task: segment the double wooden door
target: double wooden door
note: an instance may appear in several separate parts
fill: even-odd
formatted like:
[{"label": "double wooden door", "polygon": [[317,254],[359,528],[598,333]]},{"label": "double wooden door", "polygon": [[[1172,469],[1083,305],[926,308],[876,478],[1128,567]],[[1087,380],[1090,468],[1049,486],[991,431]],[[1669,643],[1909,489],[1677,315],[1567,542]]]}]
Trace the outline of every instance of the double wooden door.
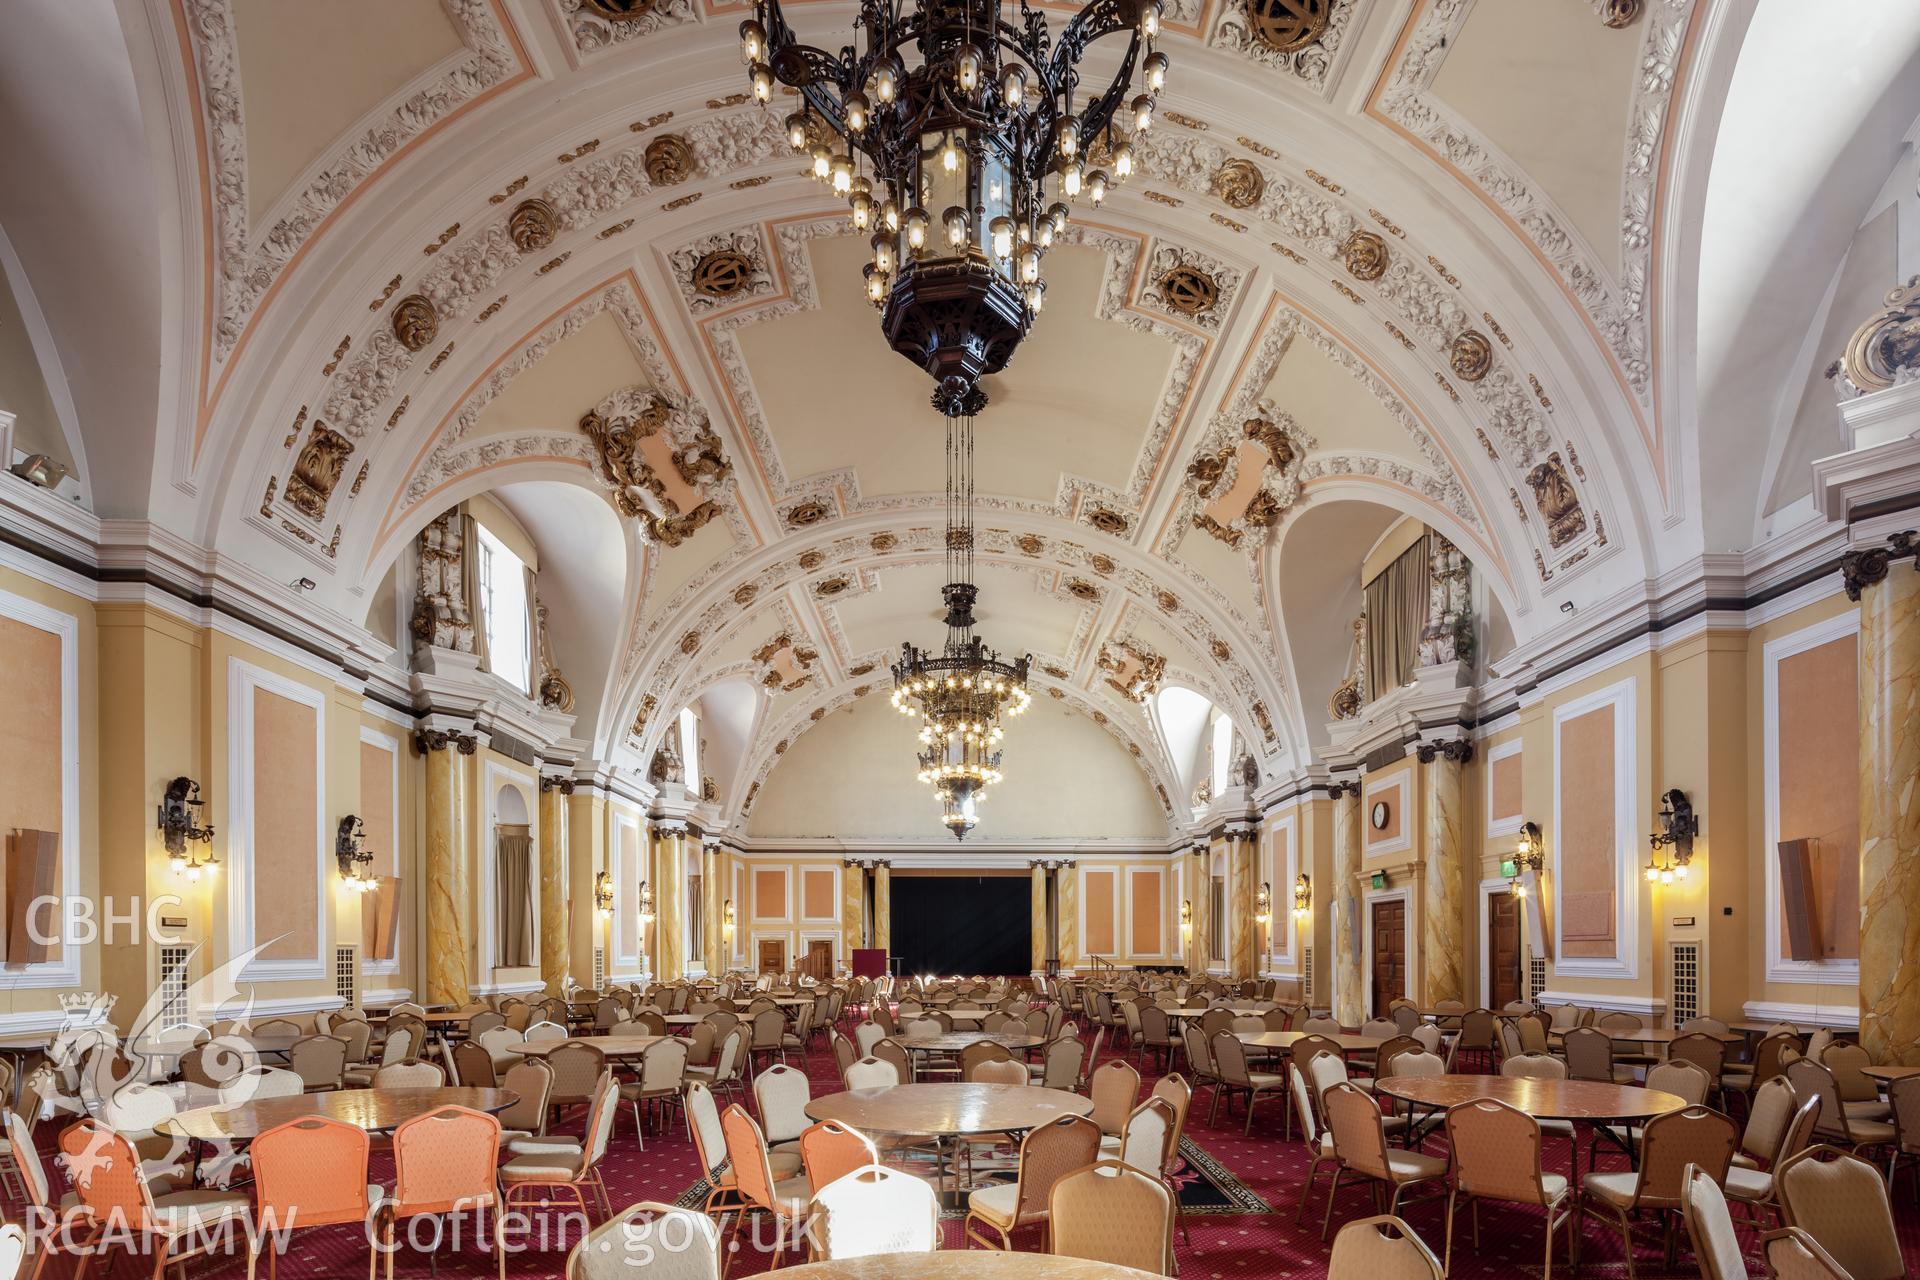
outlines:
[{"label": "double wooden door", "polygon": [[1502,891],[1488,894],[1488,925],[1487,952],[1489,968],[1489,991],[1490,1007],[1496,1010],[1521,999],[1521,900],[1509,892]]},{"label": "double wooden door", "polygon": [[1406,903],[1403,899],[1374,901],[1370,914],[1372,978],[1372,1016],[1385,1017],[1392,1002],[1407,994]]}]

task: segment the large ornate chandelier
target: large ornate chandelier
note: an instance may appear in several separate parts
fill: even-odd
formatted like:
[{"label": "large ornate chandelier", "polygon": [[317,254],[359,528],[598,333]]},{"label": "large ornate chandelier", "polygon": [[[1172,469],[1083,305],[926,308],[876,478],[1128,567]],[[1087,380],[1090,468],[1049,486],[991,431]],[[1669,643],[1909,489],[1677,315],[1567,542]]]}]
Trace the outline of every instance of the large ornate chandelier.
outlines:
[{"label": "large ornate chandelier", "polygon": [[[1113,134],[1114,116],[1125,108],[1136,131],[1149,128],[1169,60],[1154,48],[1162,0],[1093,0],[1052,39],[1045,18],[1022,1],[1018,23],[1001,17],[1001,0],[911,0],[860,0],[859,47],[845,46],[837,56],[798,42],[777,0],[756,0],[756,15],[739,28],[753,95],[768,104],[777,81],[798,90],[803,106],[785,120],[790,143],[811,158],[812,174],[849,202],[854,227],[873,232],[866,282],[891,346],[935,378],[934,405],[950,417],[979,412],[986,402],[976,380],[1004,367],[1041,308],[1046,290],[1041,258],[1067,225],[1069,204],[1084,198],[1094,206],[1134,168],[1131,150]],[[1082,90],[1079,64],[1093,41],[1130,31],[1130,42],[1111,81],[1090,94]],[[1088,156],[1100,142],[1111,168],[1089,168]],[[1136,67],[1145,91],[1133,94]]]},{"label": "large ornate chandelier", "polygon": [[1006,663],[973,633],[978,590],[973,581],[973,418],[963,417],[948,422],[946,559],[949,579],[942,591],[948,635],[938,655],[905,642],[893,672],[895,684],[892,702],[898,712],[920,718],[918,778],[932,787],[942,809],[942,821],[958,840],[977,824],[979,803],[1001,778],[1002,716],[1019,716],[1032,702],[1027,687],[1029,655]]}]

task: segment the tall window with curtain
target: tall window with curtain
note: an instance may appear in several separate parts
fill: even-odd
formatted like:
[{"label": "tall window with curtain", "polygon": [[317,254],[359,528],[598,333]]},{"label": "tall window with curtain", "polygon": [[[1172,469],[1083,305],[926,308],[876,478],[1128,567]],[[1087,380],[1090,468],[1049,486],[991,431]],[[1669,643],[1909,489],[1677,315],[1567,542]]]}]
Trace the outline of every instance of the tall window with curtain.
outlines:
[{"label": "tall window with curtain", "polygon": [[502,824],[498,827],[496,864],[497,966],[504,968],[527,967],[535,963],[533,955],[532,915],[534,901],[532,839],[530,826],[522,824]]},{"label": "tall window with curtain", "polygon": [[705,914],[704,877],[696,871],[688,876],[685,910],[686,914],[684,933],[686,940],[686,959],[687,964],[696,966],[705,964]]},{"label": "tall window with curtain", "polygon": [[1411,682],[1416,665],[1419,641],[1429,614],[1431,576],[1430,535],[1423,534],[1412,546],[1363,586],[1366,632],[1365,658],[1367,695],[1375,700]]}]

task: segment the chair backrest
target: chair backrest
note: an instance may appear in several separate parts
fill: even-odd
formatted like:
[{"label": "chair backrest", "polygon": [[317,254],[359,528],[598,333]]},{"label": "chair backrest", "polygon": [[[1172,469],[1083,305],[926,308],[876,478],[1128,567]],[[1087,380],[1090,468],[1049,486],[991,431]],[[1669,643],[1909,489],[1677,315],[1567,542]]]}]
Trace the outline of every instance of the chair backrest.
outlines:
[{"label": "chair backrest", "polygon": [[289,1052],[289,1063],[292,1070],[300,1076],[306,1086],[318,1088],[338,1088],[347,1062],[348,1045],[345,1041],[328,1035],[312,1035],[295,1042]]},{"label": "chair backrest", "polygon": [[1889,1082],[1888,1093],[1893,1120],[1896,1126],[1896,1140],[1902,1152],[1910,1153],[1920,1149],[1920,1076],[1908,1076]]},{"label": "chair backrest", "polygon": [[1390,1019],[1401,1034],[1411,1034],[1413,1030],[1423,1024],[1424,1020],[1418,1007],[1408,1003],[1399,1004],[1390,1011]]},{"label": "chair backrest", "polygon": [[1703,1104],[1715,1080],[1696,1061],[1675,1059],[1656,1064],[1646,1073],[1646,1088],[1673,1093],[1692,1105]]},{"label": "chair backrest", "polygon": [[1129,1166],[1158,1177],[1169,1163],[1179,1117],[1173,1104],[1164,1098],[1152,1095],[1139,1104],[1128,1117],[1121,1136],[1120,1159]]},{"label": "chair backrest", "polygon": [[394,1130],[392,1143],[395,1177],[392,1199],[403,1213],[441,1213],[493,1203],[501,1126],[493,1116],[466,1107],[448,1106],[406,1121]]},{"label": "chair backrest", "polygon": [[625,1209],[586,1234],[571,1250],[566,1267],[566,1280],[626,1280],[641,1272],[650,1280],[720,1280],[720,1235],[714,1220],[703,1213],[644,1200]]},{"label": "chair backrest", "polygon": [[1677,1036],[1668,1046],[1667,1055],[1668,1061],[1686,1061],[1698,1065],[1713,1081],[1717,1081],[1724,1067],[1726,1044],[1716,1036],[1695,1032]]},{"label": "chair backrest", "polygon": [[1409,1035],[1396,1034],[1380,1044],[1375,1051],[1375,1076],[1380,1077],[1395,1075],[1394,1059],[1404,1054],[1416,1054],[1424,1052],[1420,1042]]},{"label": "chair backrest", "polygon": [[513,1030],[524,1032],[532,1022],[536,1011],[530,1004],[522,1002],[509,1007],[505,1012],[506,1025]]},{"label": "chair backrest", "polygon": [[854,1029],[854,1044],[859,1057],[871,1056],[872,1046],[889,1033],[877,1021],[869,1020],[856,1025]]},{"label": "chair backrest", "polygon": [[1804,1057],[1815,1062],[1821,1062],[1827,1049],[1833,1045],[1835,1037],[1829,1028],[1822,1027],[1815,1030],[1809,1037]]},{"label": "chair backrest", "polygon": [[1787,1158],[1774,1173],[1775,1192],[1786,1225],[1803,1229],[1855,1280],[1882,1280],[1907,1274],[1884,1182],[1874,1165],[1831,1146],[1814,1146]]},{"label": "chair backrest", "polygon": [[1027,1066],[1015,1059],[980,1062],[965,1077],[966,1081],[972,1083],[1027,1086],[1030,1082]]},{"label": "chair backrest", "polygon": [[1788,1227],[1762,1236],[1762,1254],[1767,1267],[1767,1274],[1777,1280],[1852,1280],[1847,1272],[1803,1229]]},{"label": "chair backrest", "polygon": [[1054,1184],[1063,1176],[1091,1164],[1098,1158],[1101,1130],[1090,1119],[1077,1116],[1062,1116],[1027,1132],[1021,1143],[1017,1172],[1016,1222],[1027,1220],[1047,1207]]},{"label": "chair backrest", "polygon": [[877,1149],[870,1139],[856,1129],[836,1121],[823,1121],[810,1126],[799,1135],[798,1144],[806,1179],[816,1194],[845,1174],[879,1161]]},{"label": "chair backrest", "polygon": [[867,1057],[850,1064],[845,1073],[845,1082],[849,1090],[881,1088],[899,1085],[905,1082],[896,1063],[878,1057]]},{"label": "chair backrest", "polygon": [[726,1141],[719,1113],[710,1089],[703,1081],[695,1080],[688,1083],[685,1095],[685,1104],[694,1145],[701,1170],[710,1182],[718,1183],[718,1171],[727,1159]]},{"label": "chair backrest", "polygon": [[1563,1038],[1563,1053],[1569,1069],[1569,1078],[1577,1080],[1612,1082],[1612,1050],[1611,1041],[1606,1032],[1592,1027],[1576,1027],[1565,1032]]},{"label": "chair backrest", "polygon": [[1700,1268],[1702,1280],[1748,1280],[1743,1251],[1721,1188],[1700,1166],[1689,1164],[1682,1174],[1683,1196],[1681,1210]]},{"label": "chair backrest", "polygon": [[1360,1034],[1366,1037],[1383,1040],[1390,1039],[1400,1034],[1401,1028],[1390,1018],[1373,1018],[1365,1022],[1360,1029]]},{"label": "chair backrest", "polygon": [[563,1025],[549,1021],[542,1020],[531,1024],[525,1030],[524,1039],[530,1043],[537,1043],[563,1040],[567,1038],[567,1031]]},{"label": "chair backrest", "polygon": [[1607,1031],[1643,1029],[1644,1023],[1637,1015],[1621,1011],[1611,1011],[1599,1016],[1597,1026],[1601,1029]]},{"label": "chair backrest", "polygon": [[749,1205],[763,1211],[779,1213],[783,1206],[774,1193],[775,1181],[771,1170],[766,1143],[760,1127],[740,1104],[733,1104],[720,1116],[728,1160],[741,1195]]},{"label": "chair backrest", "polygon": [[600,1076],[606,1067],[604,1054],[596,1047],[587,1043],[574,1042],[561,1045],[546,1054],[547,1060],[553,1071],[552,1101],[556,1104],[583,1102],[589,1099]]},{"label": "chair backrest", "polygon": [[1340,1080],[1322,1091],[1320,1104],[1337,1151],[1343,1163],[1368,1176],[1390,1180],[1384,1129],[1380,1109],[1374,1099],[1349,1082]]},{"label": "chair backrest", "polygon": [[1532,1204],[1544,1204],[1547,1198],[1541,1170],[1541,1133],[1538,1121],[1526,1113],[1494,1099],[1473,1099],[1447,1109],[1446,1128],[1457,1189],[1477,1197]]},{"label": "chair backrest", "polygon": [[148,1230],[151,1199],[142,1163],[128,1139],[93,1118],[84,1115],[58,1135],[59,1160],[73,1184],[79,1202],[94,1221],[121,1232]]},{"label": "chair backrest", "polygon": [[1849,1042],[1836,1042],[1825,1051],[1819,1060],[1833,1074],[1843,1102],[1879,1101],[1878,1085],[1861,1070],[1870,1064],[1870,1058],[1866,1050],[1858,1044]]},{"label": "chair backrest", "polygon": [[[1336,1084],[1349,1080],[1345,1060],[1333,1054],[1317,1053],[1307,1058],[1307,1077],[1317,1104],[1321,1106],[1324,1118],[1324,1096],[1327,1090]],[[1292,1059],[1297,1064],[1301,1059],[1301,1055],[1296,1051]]]},{"label": "chair backrest", "polygon": [[391,1018],[381,1052],[381,1065],[387,1065],[402,1062],[413,1056],[413,1051],[419,1039],[413,1028],[406,1026],[394,1026]]},{"label": "chair backrest", "polygon": [[1529,1053],[1547,1053],[1549,1044],[1548,1035],[1549,1022],[1541,1015],[1531,1014],[1514,1019],[1513,1024],[1522,1052]]},{"label": "chair backrest", "polygon": [[1779,1149],[1795,1113],[1796,1101],[1793,1089],[1784,1077],[1776,1076],[1759,1084],[1753,1091],[1748,1109],[1748,1118],[1741,1135],[1741,1152],[1764,1165],[1770,1165],[1780,1157]]},{"label": "chair backrest", "polygon": [[445,1082],[445,1073],[437,1063],[412,1060],[404,1062],[384,1065],[376,1070],[372,1078],[372,1087],[376,1089],[435,1088],[443,1086]]},{"label": "chair backrest", "polygon": [[1140,1091],[1140,1077],[1137,1070],[1121,1059],[1113,1058],[1094,1071],[1090,1091],[1093,1104],[1092,1119],[1104,1135],[1113,1136],[1121,1133]]},{"label": "chair backrest", "polygon": [[1289,1090],[1304,1140],[1311,1146],[1324,1129],[1316,1120],[1312,1089],[1305,1075],[1297,1064],[1290,1062],[1287,1068]]},{"label": "chair backrest", "polygon": [[1503,1057],[1518,1055],[1526,1051],[1512,1019],[1504,1018],[1498,1021],[1496,1029],[1501,1055]]},{"label": "chair backrest", "polygon": [[1043,1069],[1040,1083],[1047,1088],[1070,1090],[1076,1085],[1086,1046],[1076,1038],[1064,1036],[1049,1043],[1042,1052]]},{"label": "chair backrest", "polygon": [[248,1148],[255,1182],[256,1220],[264,1230],[366,1222],[371,1208],[367,1192],[370,1139],[364,1128],[327,1117],[313,1116],[292,1121],[262,1132]]},{"label": "chair backrest", "polygon": [[[496,1083],[496,1074],[492,1057],[485,1046],[470,1039],[455,1045],[452,1051],[452,1064],[459,1083],[468,1087],[494,1087]],[[300,1068],[296,1059],[295,1070]]]},{"label": "chair backrest", "polygon": [[526,1058],[507,1069],[500,1086],[517,1094],[517,1100],[498,1114],[503,1128],[538,1134],[544,1132],[552,1086],[553,1074],[551,1067],[541,1058]]},{"label": "chair backrest", "polygon": [[914,1076],[912,1061],[909,1053],[899,1041],[891,1037],[886,1037],[874,1044],[871,1056],[893,1063],[901,1083],[911,1082]]},{"label": "chair backrest", "polygon": [[1822,1136],[1831,1135],[1851,1145],[1851,1131],[1837,1085],[1831,1072],[1819,1062],[1808,1057],[1789,1063],[1785,1075],[1799,1099],[1819,1099],[1820,1106],[1814,1130]]},{"label": "chair backrest", "polygon": [[1307,1033],[1294,1042],[1290,1051],[1296,1061],[1304,1061],[1310,1064],[1320,1054],[1330,1054],[1345,1064],[1346,1053],[1338,1042],[1318,1033]]},{"label": "chair backrest", "polygon": [[1013,1055],[1002,1045],[995,1041],[975,1041],[963,1049],[960,1056],[960,1073],[963,1081],[975,1080],[975,1069],[986,1063],[1011,1062]]},{"label": "chair backrest", "polygon": [[1103,1160],[1056,1180],[1050,1195],[1049,1231],[1053,1256],[1074,1257],[1164,1276],[1170,1269],[1174,1213],[1170,1193],[1159,1178],[1114,1160]]},{"label": "chair backrest", "polygon": [[491,1029],[504,1026],[506,1022],[504,1015],[497,1011],[489,1010],[474,1015],[468,1022],[468,1037],[475,1037]]},{"label": "chair backrest", "polygon": [[1737,1128],[1730,1117],[1700,1105],[1655,1117],[1644,1127],[1638,1180],[1635,1193],[1635,1207],[1678,1210],[1683,1198],[1682,1176],[1689,1165],[1695,1165],[1717,1182],[1724,1182],[1737,1142]]},{"label": "chair backrest", "polygon": [[1307,1017],[1302,1024],[1301,1030],[1308,1033],[1323,1035],[1337,1035],[1341,1033],[1342,1029],[1338,1020],[1331,1017],[1315,1017]]},{"label": "chair backrest", "polygon": [[1769,1032],[1755,1048],[1753,1056],[1753,1073],[1756,1086],[1771,1078],[1783,1074],[1789,1057],[1799,1057],[1800,1046],[1797,1034]]},{"label": "chair backrest", "polygon": [[688,1049],[686,1041],[678,1037],[666,1037],[648,1046],[641,1057],[640,1084],[642,1092],[655,1097],[679,1093],[685,1083]]},{"label": "chair backrest", "polygon": [[1527,1053],[1504,1059],[1500,1066],[1500,1073],[1503,1077],[1542,1079],[1566,1079],[1568,1072],[1567,1065],[1561,1060],[1542,1054]]},{"label": "chair backrest", "polygon": [[813,1240],[821,1257],[830,1260],[888,1254],[932,1252],[939,1247],[941,1234],[939,1200],[931,1184],[911,1174],[870,1162],[843,1175],[813,1192]]},{"label": "chair backrest", "polygon": [[1490,1049],[1494,1048],[1497,1019],[1491,1011],[1483,1008],[1476,1008],[1460,1015],[1460,1033],[1457,1043],[1457,1048],[1470,1049]]},{"label": "chair backrest", "polygon": [[1443,1271],[1439,1260],[1404,1221],[1394,1216],[1381,1215],[1348,1223],[1336,1234],[1328,1266],[1328,1280],[1442,1280]]},{"label": "chair backrest", "polygon": [[783,1063],[776,1063],[758,1073],[753,1082],[753,1092],[764,1136],[769,1143],[781,1143],[796,1140],[811,1122],[805,1112],[811,1097],[810,1085],[806,1073]]}]

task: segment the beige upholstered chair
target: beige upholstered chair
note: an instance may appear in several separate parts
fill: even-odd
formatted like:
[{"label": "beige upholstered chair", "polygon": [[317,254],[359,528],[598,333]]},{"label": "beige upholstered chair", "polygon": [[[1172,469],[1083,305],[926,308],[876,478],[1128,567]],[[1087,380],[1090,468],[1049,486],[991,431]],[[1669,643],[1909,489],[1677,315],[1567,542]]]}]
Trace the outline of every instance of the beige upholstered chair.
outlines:
[{"label": "beige upholstered chair", "polygon": [[1871,1062],[1867,1051],[1855,1042],[1837,1042],[1827,1049],[1820,1061],[1833,1075],[1842,1100],[1843,1107],[1852,1120],[1891,1120],[1890,1105],[1881,1099],[1878,1085],[1862,1071]]},{"label": "beige upholstered chair", "polygon": [[[687,1085],[686,1106],[697,1159],[710,1188],[705,1207],[707,1213],[719,1213],[740,1207],[738,1185],[728,1161],[726,1141],[720,1116],[711,1091],[704,1083],[694,1082]],[[775,1181],[783,1181],[801,1173],[801,1159],[796,1153],[784,1152],[768,1154],[769,1165]]]},{"label": "beige upholstered chair", "polygon": [[1062,1036],[1050,1042],[1041,1050],[1040,1061],[1028,1067],[1030,1079],[1044,1087],[1070,1090],[1075,1088],[1086,1046],[1077,1038]]},{"label": "beige upholstered chair", "polygon": [[1604,1031],[1591,1027],[1575,1027],[1565,1032],[1562,1041],[1562,1052],[1568,1066],[1570,1079],[1613,1083],[1623,1075],[1631,1079],[1631,1071],[1616,1072],[1613,1060],[1612,1042]]},{"label": "beige upholstered chair", "polygon": [[1680,1209],[1683,1196],[1682,1175],[1689,1164],[1699,1166],[1712,1180],[1723,1183],[1737,1140],[1734,1122],[1724,1115],[1697,1105],[1654,1118],[1644,1127],[1638,1169],[1618,1172],[1588,1172],[1583,1179],[1584,1206],[1618,1225],[1627,1257],[1629,1280],[1636,1277],[1632,1220],[1640,1212],[1653,1211],[1661,1222],[1663,1243],[1670,1265],[1673,1245],[1672,1214]]},{"label": "beige upholstered chair", "polygon": [[777,1063],[758,1073],[753,1082],[752,1090],[763,1136],[770,1150],[798,1152],[797,1139],[812,1122],[805,1112],[811,1097],[810,1083],[805,1072],[782,1063]]},{"label": "beige upholstered chair", "polygon": [[940,1244],[939,1200],[931,1184],[909,1173],[871,1163],[842,1175],[814,1192],[810,1228],[818,1258],[832,1260],[886,1254],[933,1252]]},{"label": "beige upholstered chair", "polygon": [[868,1057],[851,1064],[846,1070],[846,1085],[849,1090],[869,1089],[891,1087],[904,1083],[895,1064],[884,1059]]},{"label": "beige upholstered chair", "polygon": [[1325,1090],[1320,1101],[1339,1157],[1321,1237],[1325,1239],[1341,1177],[1349,1174],[1377,1180],[1390,1187],[1389,1213],[1396,1212],[1406,1187],[1446,1178],[1447,1161],[1420,1152],[1387,1148],[1385,1122],[1374,1099],[1347,1082],[1338,1082]]},{"label": "beige upholstered chair", "polygon": [[1479,1248],[1478,1200],[1490,1200],[1541,1207],[1544,1211],[1544,1275],[1551,1280],[1554,1231],[1565,1226],[1570,1266],[1578,1267],[1579,1235],[1574,1191],[1564,1176],[1543,1171],[1541,1158],[1542,1132],[1540,1124],[1527,1113],[1492,1099],[1477,1099],[1451,1107],[1446,1114],[1446,1129],[1452,1157],[1454,1178],[1447,1206],[1443,1268],[1450,1270],[1454,1221],[1458,1199],[1464,1195],[1474,1207],[1475,1249]]},{"label": "beige upholstered chair", "polygon": [[374,1089],[437,1088],[445,1084],[445,1073],[437,1063],[414,1061],[384,1065],[375,1072],[371,1085]]},{"label": "beige upholstered chair", "polygon": [[1817,1098],[1796,1105],[1796,1098],[1786,1079],[1777,1076],[1756,1089],[1748,1120],[1723,1187],[1726,1197],[1745,1206],[1754,1216],[1779,1213],[1774,1173],[1786,1159],[1811,1143],[1821,1104]]},{"label": "beige upholstered chair", "polygon": [[1298,1063],[1289,1063],[1287,1073],[1293,1107],[1311,1156],[1309,1176],[1303,1186],[1296,1212],[1296,1224],[1302,1220],[1309,1195],[1323,1165],[1337,1168],[1339,1162],[1331,1132],[1317,1121],[1312,1090]]},{"label": "beige upholstered chair", "polygon": [[329,1035],[320,1034],[305,1037],[294,1043],[289,1052],[289,1066],[302,1080],[307,1091],[338,1090],[342,1085],[347,1059],[348,1047],[347,1042]]},{"label": "beige upholstered chair", "polygon": [[643,1110],[670,1111],[676,1105],[680,1105],[686,1086],[687,1042],[677,1037],[667,1037],[650,1044],[642,1055],[638,1080],[620,1086],[621,1097],[631,1108],[641,1150],[645,1149],[645,1128]]},{"label": "beige upholstered chair", "polygon": [[544,1060],[537,1058],[522,1058],[501,1077],[501,1086],[517,1094],[516,1101],[497,1114],[502,1127],[502,1142],[510,1151],[515,1140],[545,1135],[553,1072]]},{"label": "beige upholstered chair", "polygon": [[1848,1111],[1833,1072],[1810,1056],[1788,1064],[1786,1075],[1798,1098],[1820,1098],[1821,1106],[1815,1130],[1819,1141],[1856,1152],[1879,1147],[1892,1147],[1899,1137],[1895,1126],[1889,1121],[1853,1117]]},{"label": "beige upholstered chair", "polygon": [[720,1229],[708,1215],[651,1201],[642,1200],[587,1233],[570,1251],[565,1280],[625,1280],[642,1273],[650,1280],[720,1280]]},{"label": "beige upholstered chair", "polygon": [[366,1087],[371,1084],[378,1067],[399,1063],[409,1059],[418,1042],[415,1033],[410,1028],[398,1027],[389,1030],[383,1044],[380,1062],[377,1066],[359,1066],[349,1067],[343,1072],[345,1083],[351,1087]]},{"label": "beige upholstered chair", "polygon": [[1440,1261],[1403,1220],[1392,1215],[1380,1215],[1346,1224],[1335,1239],[1329,1263],[1328,1280],[1441,1280],[1444,1274]]},{"label": "beige upholstered chair", "polygon": [[601,1077],[607,1070],[605,1055],[595,1046],[581,1042],[571,1042],[559,1046],[547,1053],[546,1058],[555,1075],[549,1101],[550,1107],[557,1109],[574,1105],[585,1106],[590,1104]]},{"label": "beige upholstered chair", "polygon": [[1245,1048],[1233,1033],[1224,1032],[1214,1035],[1211,1046],[1219,1081],[1215,1091],[1212,1112],[1216,1112],[1222,1095],[1227,1096],[1230,1115],[1233,1095],[1244,1094],[1246,1103],[1246,1118],[1242,1136],[1250,1135],[1256,1104],[1265,1097],[1281,1093],[1285,1086],[1284,1078],[1276,1073],[1251,1070],[1248,1065]]},{"label": "beige upholstered chair", "polygon": [[620,1101],[619,1087],[611,1072],[605,1072],[598,1081],[590,1099],[587,1119],[581,1140],[561,1137],[520,1139],[513,1144],[513,1156],[497,1171],[508,1208],[517,1203],[545,1204],[554,1193],[565,1190],[578,1203],[583,1217],[591,1221],[593,1201],[609,1218],[614,1211],[599,1167],[606,1156]]},{"label": "beige upholstered chair", "polygon": [[[1012,1250],[1012,1234],[1021,1227],[1048,1221],[1050,1195],[1057,1180],[1097,1160],[1100,1137],[1099,1127],[1084,1117],[1064,1116],[1027,1132],[1021,1143],[1015,1181],[970,1191],[964,1229],[967,1238],[989,1248]],[[998,1239],[991,1239],[979,1229],[991,1230]]]},{"label": "beige upholstered chair", "polygon": [[1026,1065],[1010,1058],[1004,1060],[986,1061],[976,1065],[968,1079],[971,1083],[996,1084],[1028,1086],[1031,1082]]},{"label": "beige upholstered chair", "polygon": [[453,1045],[449,1057],[453,1080],[463,1087],[495,1087],[499,1075],[494,1062],[484,1046],[469,1039]]},{"label": "beige upholstered chair", "polygon": [[1172,1275],[1173,1198],[1159,1179],[1118,1161],[1103,1160],[1056,1180],[1050,1195],[1050,1252],[1056,1256],[1079,1258],[1161,1275]]},{"label": "beige upholstered chair", "polygon": [[1104,1135],[1117,1136],[1121,1133],[1140,1093],[1140,1077],[1138,1071],[1120,1058],[1113,1058],[1094,1071],[1091,1086],[1093,1109],[1090,1117]]},{"label": "beige upholstered chair", "polygon": [[1831,1146],[1815,1146],[1791,1156],[1775,1171],[1775,1182],[1786,1225],[1802,1229],[1855,1280],[1899,1280],[1907,1275],[1884,1181],[1873,1164]]},{"label": "beige upholstered chair", "polygon": [[[982,1040],[969,1045],[962,1050],[959,1061],[960,1078],[964,1081],[975,1081],[975,1069],[986,1063],[1002,1063],[1012,1061],[1014,1055],[1002,1045],[994,1041]],[[1022,1065],[1022,1077],[1026,1070]]]},{"label": "beige upholstered chair", "polygon": [[1702,1280],[1748,1280],[1743,1253],[1722,1189],[1697,1165],[1688,1165],[1682,1175],[1683,1198],[1680,1210],[1700,1268]]},{"label": "beige upholstered chair", "polygon": [[1762,1236],[1761,1247],[1768,1274],[1774,1280],[1851,1280],[1847,1272],[1806,1232],[1797,1228],[1785,1228]]}]

